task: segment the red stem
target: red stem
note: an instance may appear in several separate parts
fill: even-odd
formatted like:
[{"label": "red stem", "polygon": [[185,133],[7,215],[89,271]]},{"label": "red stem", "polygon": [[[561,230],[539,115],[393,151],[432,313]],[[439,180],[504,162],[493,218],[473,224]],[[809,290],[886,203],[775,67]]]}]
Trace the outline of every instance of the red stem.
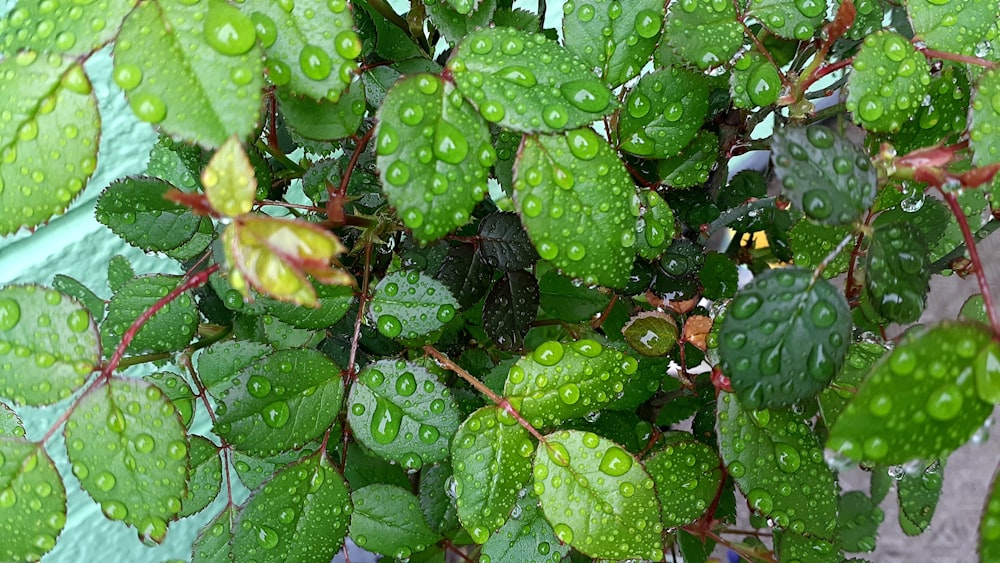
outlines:
[{"label": "red stem", "polygon": [[348,365],[346,371],[345,385],[356,377],[356,356],[359,345],[362,320],[365,313],[365,307],[367,303],[370,273],[370,266],[372,247],[370,241],[365,247],[365,258],[362,287],[359,296],[359,300],[358,311],[352,336]]},{"label": "red stem", "polygon": [[372,137],[375,131],[375,127],[371,127],[358,142],[354,152],[346,168],[336,195],[342,198],[346,196],[350,179],[362,152]]},{"label": "red stem", "polygon": [[979,286],[983,299],[985,308],[994,334],[994,340],[1000,340],[1000,316],[997,311],[976,245],[976,241],[960,204],[954,194],[939,188],[945,200],[959,224]]},{"label": "red stem", "polygon": [[986,68],[992,68],[997,66],[996,62],[991,61],[977,57],[939,51],[931,49],[924,48],[919,49],[924,56],[934,58],[979,66]]}]

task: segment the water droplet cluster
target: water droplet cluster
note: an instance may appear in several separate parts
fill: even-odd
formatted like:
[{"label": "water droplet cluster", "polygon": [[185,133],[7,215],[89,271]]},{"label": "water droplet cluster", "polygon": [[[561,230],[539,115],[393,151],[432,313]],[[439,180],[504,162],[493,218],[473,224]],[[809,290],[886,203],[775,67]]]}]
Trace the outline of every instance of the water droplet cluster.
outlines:
[{"label": "water droplet cluster", "polygon": [[610,86],[618,86],[638,75],[655,48],[660,35],[664,18],[663,3],[653,0],[623,2],[619,0],[572,0],[563,5],[563,33],[566,48],[575,54],[591,68],[601,69],[598,74]]},{"label": "water droplet cluster", "polygon": [[370,302],[369,315],[374,322],[377,330],[386,337],[412,339],[429,334],[439,329],[454,318],[458,308],[458,303],[444,284],[429,276],[414,270],[409,272],[401,271],[392,273],[383,278],[377,285]]},{"label": "water droplet cluster", "polygon": [[695,440],[693,436],[685,433],[668,435],[667,445],[644,461],[644,465],[656,484],[656,491],[662,507],[663,526],[672,528],[689,524],[701,516],[714,499],[722,478],[721,463],[715,451],[710,447]]},{"label": "water droplet cluster", "polygon": [[1000,162],[1000,112],[1000,73],[995,68],[984,71],[979,81],[978,88],[972,100],[971,120],[969,138],[974,152],[973,163],[980,166],[993,163]]},{"label": "water droplet cluster", "polygon": [[13,53],[25,50],[53,52],[74,56],[86,54],[103,45],[113,38],[121,22],[133,5],[127,0],[93,0],[86,2],[75,2],[60,0],[49,0],[45,2],[24,3],[7,13],[0,21],[0,44],[4,53]]},{"label": "water droplet cluster", "polygon": [[66,493],[60,476],[52,460],[43,448],[18,438],[11,438],[0,441],[0,531],[5,539],[0,544],[0,558],[10,561],[37,561],[55,546],[56,539],[66,525]]},{"label": "water droplet cluster", "polygon": [[846,107],[853,115],[855,122],[873,132],[895,132],[918,108],[927,92],[930,81],[929,66],[925,57],[920,53],[901,35],[888,31],[882,31],[867,36],[853,63],[854,70],[848,79],[848,96]]},{"label": "water droplet cluster", "polygon": [[645,157],[664,158],[678,154],[695,136],[702,124],[708,111],[708,87],[705,78],[701,75],[676,66],[672,66],[643,76],[625,99],[625,111],[620,113],[618,131],[622,150]]},{"label": "water droplet cluster", "polygon": [[[398,486],[381,484],[373,484],[353,491],[351,495],[355,509],[351,519],[350,530],[351,539],[360,547],[369,551],[400,559],[408,559],[412,554],[421,552],[438,540],[440,536],[430,529],[421,511],[419,501],[412,493]],[[400,527],[395,523],[406,523]]]},{"label": "water droplet cluster", "polygon": [[665,35],[668,43],[682,60],[702,70],[718,67],[729,62],[743,48],[744,30],[737,18],[734,4],[722,0],[683,0],[670,3],[666,23]]},{"label": "water droplet cluster", "polygon": [[753,16],[772,32],[781,37],[803,41],[810,39],[815,33],[818,27],[824,22],[827,12],[827,0],[795,0],[791,3],[795,9],[789,9],[789,2],[781,0],[751,0],[746,14]]},{"label": "water droplet cluster", "polygon": [[[108,305],[108,312],[102,326],[102,343],[106,355],[110,355],[118,345],[124,333],[138,317],[177,286],[180,280],[178,276],[150,275],[131,279],[115,292]],[[133,354],[177,351],[187,346],[195,335],[199,318],[195,302],[188,293],[183,293],[171,302],[164,306],[145,323],[135,336],[127,350]]]},{"label": "water droplet cluster", "polygon": [[870,239],[867,256],[865,287],[869,301],[875,311],[889,321],[901,323],[911,323],[917,320],[923,311],[931,272],[927,247],[920,230],[908,222],[892,221],[877,221],[873,222],[874,234]]},{"label": "water droplet cluster", "polygon": [[973,1],[965,0],[926,0],[907,4],[906,8],[914,33],[914,38],[920,40],[932,49],[974,56],[976,47],[984,41],[995,41],[997,37],[996,19],[1000,9],[1000,3],[996,0]]}]

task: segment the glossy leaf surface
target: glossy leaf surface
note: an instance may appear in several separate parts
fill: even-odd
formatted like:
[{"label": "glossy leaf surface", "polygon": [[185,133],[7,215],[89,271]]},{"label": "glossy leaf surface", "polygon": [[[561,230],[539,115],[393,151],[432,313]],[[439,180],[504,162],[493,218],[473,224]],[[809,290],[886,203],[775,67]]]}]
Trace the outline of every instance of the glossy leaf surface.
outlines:
[{"label": "glossy leaf surface", "polygon": [[974,151],[973,163],[979,166],[1000,162],[1000,142],[997,138],[996,131],[1000,130],[1000,72],[995,69],[984,70],[979,80],[973,99],[970,121],[970,144]]},{"label": "glossy leaf surface", "polygon": [[222,462],[219,449],[216,445],[206,438],[192,433],[189,437],[190,443],[190,479],[186,494],[181,501],[181,509],[177,516],[183,518],[197,513],[205,509],[220,493],[222,485]]},{"label": "glossy leaf surface", "polygon": [[201,175],[201,181],[207,199],[212,208],[224,216],[233,217],[249,213],[254,202],[257,189],[257,184],[252,165],[238,138],[233,135],[213,155]]},{"label": "glossy leaf surface", "polygon": [[538,499],[530,493],[517,502],[510,518],[482,547],[482,556],[490,558],[490,561],[516,561],[528,563],[559,563],[568,553],[571,547],[556,540],[552,527],[545,518],[538,504]]},{"label": "glossy leaf surface", "polygon": [[500,349],[520,350],[524,343],[524,338],[537,316],[539,304],[539,291],[537,279],[529,273],[522,271],[512,271],[506,273],[498,280],[486,298],[483,308],[483,327]]},{"label": "glossy leaf surface", "polygon": [[[851,231],[850,227],[839,225],[827,225],[806,219],[802,219],[796,223],[790,232],[790,241],[794,254],[794,264],[806,268],[816,268],[830,255]],[[834,258],[827,263],[822,275],[828,279],[833,278],[847,271],[850,260],[850,247],[844,249]]]},{"label": "glossy leaf surface", "polygon": [[700,74],[675,66],[642,76],[625,101],[625,111],[619,114],[618,133],[622,150],[641,156],[652,158],[665,158],[677,154],[694,138],[708,111],[708,85]]},{"label": "glossy leaf surface", "polygon": [[37,561],[54,547],[57,539],[66,524],[66,493],[62,479],[53,461],[42,447],[22,439],[0,435],[0,526],[5,538],[0,547],[0,557],[9,561]]},{"label": "glossy leaf surface", "polygon": [[[152,275],[133,278],[124,283],[113,295],[108,305],[108,313],[102,325],[101,333],[105,355],[110,355],[120,343],[123,335],[138,317],[177,286],[181,280],[176,276]],[[198,314],[194,300],[186,292],[153,315],[139,330],[126,350],[133,354],[177,351],[186,347],[194,336],[197,328]]]},{"label": "glossy leaf surface", "polygon": [[734,4],[709,0],[687,0],[683,2],[670,2],[664,35],[668,44],[684,62],[703,70],[725,64],[735,56],[743,45],[744,33],[742,25],[738,22]]},{"label": "glossy leaf surface", "polygon": [[637,222],[636,250],[638,255],[647,259],[655,259],[667,248],[673,239],[676,232],[675,216],[670,207],[657,192],[643,190],[639,194],[641,204],[640,211],[640,216]]},{"label": "glossy leaf surface", "polygon": [[135,246],[147,251],[162,251],[175,249],[191,240],[200,224],[201,218],[193,214],[186,208],[164,198],[171,185],[153,178],[133,177],[112,184],[99,197],[95,214],[97,219],[119,236]]},{"label": "glossy leaf surface", "polygon": [[613,87],[620,85],[637,75],[650,58],[659,38],[664,18],[664,4],[657,0],[645,0],[623,3],[612,0],[597,0],[592,3],[572,2],[564,6],[562,25],[566,48],[574,53],[591,68],[600,69],[598,75],[608,84]]},{"label": "glossy leaf surface", "polygon": [[0,21],[0,47],[5,55],[27,50],[59,53],[71,56],[83,55],[102,46],[114,37],[123,19],[136,2],[132,0],[102,0],[83,5],[73,2],[54,2],[44,5],[34,2],[17,2]]},{"label": "glossy leaf surface", "polygon": [[928,467],[921,463],[916,473],[912,474],[904,472],[897,485],[899,508],[899,522],[904,533],[910,536],[920,535],[929,528],[943,488],[944,464],[935,460]]},{"label": "glossy leaf surface", "polygon": [[418,500],[413,494],[402,488],[392,485],[374,484],[352,491],[351,496],[354,506],[354,511],[351,516],[350,537],[358,546],[370,551],[398,558],[408,558],[415,553],[419,553],[438,540],[439,536],[430,529],[418,506]]},{"label": "glossy leaf surface", "polygon": [[478,250],[486,263],[494,268],[506,270],[516,270],[529,267],[538,260],[538,256],[517,215],[513,213],[503,213],[490,214],[481,221],[478,232],[479,242]]},{"label": "glossy leaf surface", "polygon": [[712,448],[695,440],[693,436],[681,433],[667,436],[667,445],[644,461],[644,466],[656,484],[656,493],[662,507],[662,522],[664,527],[672,528],[689,524],[701,516],[713,501],[722,483],[722,471],[719,457]]},{"label": "glossy leaf surface", "polygon": [[401,337],[411,339],[433,332],[454,318],[458,304],[446,286],[438,281],[417,271],[399,271],[386,276],[377,285],[371,299],[369,313],[379,332],[389,338]]},{"label": "glossy leaf surface", "polygon": [[931,49],[968,55],[972,55],[976,47],[984,38],[995,37],[997,32],[997,24],[1000,12],[1000,3],[996,0],[956,0],[945,2],[938,0],[912,0],[906,3],[907,12],[916,38],[924,42]]},{"label": "glossy leaf surface", "polygon": [[917,320],[923,311],[928,289],[930,274],[927,246],[919,230],[909,223],[876,221],[874,235],[869,242],[865,283],[870,302],[877,312],[890,322],[911,323]]},{"label": "glossy leaf surface", "polygon": [[771,31],[779,36],[789,39],[807,40],[812,37],[825,18],[827,10],[827,0],[751,0],[748,6],[747,13],[757,18]]},{"label": "glossy leaf surface", "polygon": [[847,109],[851,112],[856,123],[873,132],[895,132],[916,110],[927,91],[930,80],[929,67],[925,58],[901,35],[887,30],[866,36],[861,49],[853,62],[854,71],[849,75]]},{"label": "glossy leaf surface", "polygon": [[850,491],[840,497],[838,513],[838,526],[840,533],[839,537],[843,551],[854,552],[869,552],[875,549],[878,528],[884,519],[884,512],[866,495],[860,491]]}]

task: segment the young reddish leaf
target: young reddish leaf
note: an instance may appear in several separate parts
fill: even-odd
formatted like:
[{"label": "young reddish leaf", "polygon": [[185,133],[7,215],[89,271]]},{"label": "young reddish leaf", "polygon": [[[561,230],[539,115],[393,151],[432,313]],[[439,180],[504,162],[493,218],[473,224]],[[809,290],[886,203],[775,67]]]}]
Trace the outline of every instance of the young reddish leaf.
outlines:
[{"label": "young reddish leaf", "polygon": [[0,545],[0,559],[7,561],[38,561],[55,546],[56,540],[66,524],[66,493],[62,478],[48,454],[40,444],[28,442],[20,438],[0,436],[0,528],[5,536]]},{"label": "young reddish leaf", "polygon": [[257,184],[253,167],[237,136],[231,136],[214,154],[201,175],[201,182],[209,203],[213,209],[223,216],[236,217],[250,212],[256,196]]}]

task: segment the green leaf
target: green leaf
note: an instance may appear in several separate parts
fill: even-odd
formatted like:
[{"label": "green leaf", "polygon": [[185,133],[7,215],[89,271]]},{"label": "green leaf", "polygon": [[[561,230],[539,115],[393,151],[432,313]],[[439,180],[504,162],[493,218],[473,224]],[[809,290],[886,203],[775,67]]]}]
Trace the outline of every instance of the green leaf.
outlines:
[{"label": "green leaf", "polygon": [[[138,317],[144,313],[179,284],[181,277],[162,275],[150,275],[131,279],[123,284],[112,297],[108,305],[108,313],[102,325],[101,336],[105,355],[110,356],[121,341],[123,335]],[[127,348],[127,353],[136,354],[178,351],[186,347],[195,335],[198,322],[198,314],[194,300],[186,291],[158,311],[143,325]]]},{"label": "green leaf", "polygon": [[546,436],[546,441],[539,444],[535,454],[533,491],[539,497],[542,509],[560,542],[568,544],[591,557],[613,559],[645,559],[660,560],[664,557],[660,533],[663,529],[652,478],[632,455],[611,441],[588,432],[563,430]]},{"label": "green leaf", "polygon": [[767,270],[738,292],[730,304],[718,335],[722,371],[730,378],[733,388],[746,408],[786,406],[815,396],[825,387],[842,365],[847,351],[852,323],[847,302],[838,289],[823,279],[813,279],[812,272],[797,268]]},{"label": "green leaf", "polygon": [[726,64],[736,55],[743,46],[744,30],[737,17],[734,3],[714,0],[686,0],[670,3],[665,30],[666,42],[683,61],[702,70]]},{"label": "green leaf", "polygon": [[85,383],[88,375],[100,365],[100,346],[96,327],[89,313],[80,303],[53,290],[39,286],[17,285],[0,288],[0,356],[4,368],[0,373],[0,392],[17,403],[38,406],[52,404],[68,397]]},{"label": "green leaf", "polygon": [[361,124],[366,111],[365,90],[363,81],[357,81],[349,86],[335,103],[324,98],[319,100],[309,97],[300,97],[288,92],[285,88],[275,88],[275,94],[286,126],[298,135],[309,139],[325,141],[345,138],[356,133]]},{"label": "green leaf", "polygon": [[4,539],[0,546],[0,558],[9,561],[37,561],[54,547],[57,539],[66,524],[66,491],[61,477],[53,461],[41,445],[13,437],[0,436],[0,526]]},{"label": "green leaf", "polygon": [[741,58],[737,60],[731,73],[729,82],[734,106],[743,108],[766,107],[777,101],[781,87],[781,77],[778,70],[773,63],[757,51],[752,50],[746,52]]},{"label": "green leaf", "polygon": [[561,275],[556,270],[550,270],[539,281],[540,303],[543,310],[554,317],[564,322],[573,323],[586,321],[604,310],[610,302],[610,296],[602,293],[598,289],[587,287]]},{"label": "green leaf", "polygon": [[205,509],[218,495],[222,486],[222,461],[219,454],[220,450],[216,445],[204,437],[192,434],[190,438],[190,456],[191,472],[186,495],[181,499],[181,509],[177,516],[183,518],[197,513]]},{"label": "green leaf", "polygon": [[173,186],[157,179],[142,177],[130,177],[110,184],[98,199],[95,214],[96,219],[130,244],[147,251],[163,251],[177,248],[190,240],[200,225],[201,219],[187,208],[163,197]]},{"label": "green leaf", "polygon": [[[626,285],[633,261],[639,203],[629,174],[611,147],[591,129],[578,129],[561,135],[525,137],[517,163],[514,183],[516,204],[527,231],[540,257],[552,263],[569,277],[582,278],[585,283],[621,288]],[[572,227],[564,217],[574,217]]]},{"label": "green leaf", "polygon": [[156,386],[139,380],[112,378],[106,383],[86,393],[71,412],[65,426],[64,433],[73,473],[80,481],[82,487],[101,507],[105,517],[136,527],[140,540],[160,544],[166,537],[168,522],[176,518],[181,508],[189,474],[189,448],[187,434],[176,410]]},{"label": "green leaf", "polygon": [[879,344],[870,342],[854,342],[849,346],[844,364],[829,386],[819,394],[819,404],[825,425],[831,427],[843,411],[848,402],[854,395],[856,391],[877,360],[885,354],[886,348]]},{"label": "green leaf", "polygon": [[927,245],[917,227],[905,222],[887,222],[875,221],[874,233],[869,242],[866,267],[865,286],[870,303],[878,314],[890,321],[901,323],[911,323],[916,321],[922,313],[929,288],[928,282],[931,274]]},{"label": "green leaf", "polygon": [[[236,8],[223,0],[201,0],[192,3],[160,2],[143,2],[130,12],[118,32],[114,53],[114,80],[125,92],[134,113],[141,119],[159,127],[173,137],[195,142],[207,147],[219,147],[231,135],[245,139],[255,131],[260,111],[263,84],[262,51],[257,41],[253,23]],[[150,52],[157,53],[155,60],[149,57]]]},{"label": "green leaf", "polygon": [[22,422],[20,418],[14,410],[4,403],[0,402],[0,437],[22,438],[25,434],[25,430]]},{"label": "green leaf", "polygon": [[468,34],[457,47],[447,65],[460,92],[472,102],[487,121],[515,131],[526,132],[552,132],[580,128],[613,111],[619,106],[613,95],[604,84],[593,75],[589,66],[567,50],[540,34],[521,32],[511,28],[496,27],[479,30]]},{"label": "green leaf", "polygon": [[760,21],[766,28],[781,37],[803,41],[810,39],[825,20],[828,8],[826,0],[751,0],[748,6],[747,15],[754,17]]},{"label": "green leaf", "polygon": [[53,278],[52,287],[59,292],[72,297],[78,300],[83,304],[94,319],[103,319],[105,308],[105,301],[99,297],[91,290],[81,282],[71,277],[61,274],[56,274]]},{"label": "green leaf", "polygon": [[814,537],[787,531],[783,531],[774,534],[775,554],[780,561],[796,561],[804,563],[840,563],[844,560],[836,544],[829,539]]},{"label": "green leaf", "polygon": [[196,406],[194,393],[182,376],[166,371],[160,371],[143,377],[143,379],[157,386],[173,404],[186,427],[190,428]]},{"label": "green leaf", "polygon": [[423,3],[427,13],[427,19],[438,29],[449,44],[454,45],[476,28],[488,27],[498,7],[498,2],[494,0],[480,0],[473,2],[466,0],[461,0],[462,8],[458,9],[459,2],[453,2],[449,0],[429,0]]},{"label": "green leaf", "polygon": [[914,33],[914,39],[923,41],[929,49],[974,56],[976,47],[983,41],[996,38],[998,15],[1000,11],[1000,0],[960,0],[956,2],[943,2],[932,0],[910,0],[905,5]]},{"label": "green leaf", "polygon": [[374,453],[386,459],[399,462],[408,470],[417,470],[423,465],[443,460],[449,455],[449,444],[459,425],[459,413],[450,392],[430,371],[416,364],[400,360],[381,360],[366,367],[359,375],[350,392],[348,420],[355,438]]},{"label": "green leaf", "polygon": [[218,399],[220,390],[231,385],[229,380],[237,373],[272,351],[271,347],[263,343],[241,340],[227,340],[215,344],[201,351],[197,358],[197,370],[202,382],[214,398]]},{"label": "green leaf", "polygon": [[[819,223],[803,218],[794,225],[789,233],[790,241],[794,255],[794,263],[798,266],[811,269],[817,268],[830,254],[852,231],[851,227],[844,225],[828,225]],[[822,273],[823,277],[829,279],[834,278],[847,271],[850,264],[850,248],[849,244],[839,252],[834,259],[828,262]]]},{"label": "green leaf", "polygon": [[708,131],[700,130],[690,143],[681,150],[679,154],[659,161],[657,167],[662,183],[667,186],[675,188],[684,188],[698,186],[707,181],[719,158],[719,141],[716,134]]},{"label": "green leaf", "polygon": [[[314,283],[319,307],[307,307],[288,302],[276,300],[266,296],[258,295],[254,297],[256,303],[260,305],[264,313],[271,315],[280,320],[297,328],[310,329],[324,329],[334,324],[344,317],[354,300],[354,290],[351,286],[329,285]],[[239,295],[240,303],[243,298]]]},{"label": "green leaf", "polygon": [[995,473],[990,487],[990,491],[984,503],[979,530],[979,540],[978,545],[979,559],[980,563],[988,563],[1000,557],[1000,479]]},{"label": "green leaf", "polygon": [[892,136],[892,141],[898,154],[904,154],[921,147],[929,147],[943,141],[948,145],[965,130],[969,108],[971,88],[967,72],[960,65],[951,64],[944,66],[938,75],[933,77],[928,88],[929,103],[922,102],[912,117],[902,125],[898,133]]},{"label": "green leaf", "polygon": [[811,219],[830,225],[846,225],[857,221],[861,213],[873,203],[876,193],[876,172],[865,153],[849,141],[846,136],[822,125],[813,125],[808,127],[783,127],[776,132],[772,142],[776,176],[781,182],[786,196]]},{"label": "green leaf", "polygon": [[[907,199],[905,203],[882,212],[871,225],[876,227],[899,223],[907,223],[918,232],[919,236],[930,247],[929,258],[934,260],[943,256],[954,248],[953,244],[942,240],[951,228],[949,224],[954,224],[954,229],[958,229],[957,223],[945,204],[934,198],[921,193],[917,197]],[[955,244],[962,242],[959,235],[955,240]],[[968,209],[975,212],[975,206]],[[982,206],[977,210],[982,212]]]},{"label": "green leaf", "polygon": [[444,284],[427,275],[422,275],[417,271],[390,273],[378,283],[370,301],[369,314],[381,334],[390,338],[400,337],[410,339],[429,334],[454,318],[458,303]]},{"label": "green leaf", "polygon": [[622,150],[644,157],[655,158],[664,158],[678,154],[697,134],[708,112],[708,86],[706,80],[699,74],[676,66],[672,66],[643,76],[625,99],[625,111],[619,114],[618,133]]},{"label": "green leaf", "polygon": [[[869,34],[881,29],[885,13],[885,9],[881,1],[877,0],[859,0],[854,3],[856,14],[854,21],[845,36],[851,39],[860,40]],[[842,1],[836,0],[835,3],[837,7],[834,11],[836,14]]]},{"label": "green leaf", "polygon": [[899,504],[899,524],[906,535],[913,536],[919,535],[928,529],[942,491],[943,481],[944,462],[934,461],[928,467],[921,464],[917,473],[912,474],[905,471],[898,483],[897,488]]},{"label": "green leaf", "polygon": [[366,550],[401,559],[408,559],[412,554],[421,552],[439,539],[439,535],[431,530],[419,508],[418,500],[413,494],[402,488],[390,485],[374,484],[353,491],[351,495],[354,505],[350,526],[350,537],[360,547]]},{"label": "green leaf", "polygon": [[4,109],[5,119],[0,120],[0,154],[4,160],[0,171],[0,206],[4,211],[0,216],[0,236],[10,234],[22,227],[33,228],[47,221],[54,215],[65,211],[70,202],[80,193],[96,168],[100,120],[96,100],[89,80],[81,64],[70,58],[63,58],[55,54],[41,54],[31,51],[23,51],[0,60],[0,73],[5,77],[0,86],[0,97],[8,101]]},{"label": "green leaf", "polygon": [[899,130],[902,124],[914,114],[927,92],[930,81],[929,66],[924,56],[904,37],[892,31],[880,31],[866,37],[860,50],[853,60],[853,72],[849,75],[846,108],[851,112],[856,123],[873,132],[889,132]]},{"label": "green leaf", "polygon": [[625,384],[638,368],[636,360],[614,349],[605,347],[592,339],[563,344],[557,341],[544,342],[530,354],[522,357],[509,371],[503,393],[526,419],[537,429],[549,424],[559,425],[564,420],[581,417],[590,413],[599,411],[624,391]]},{"label": "green leaf", "polygon": [[992,412],[993,405],[978,399],[973,371],[977,355],[990,341],[990,332],[981,325],[947,321],[930,329],[910,331],[892,351],[878,362],[831,429],[827,447],[854,460],[865,460],[882,464],[899,464],[915,459],[929,459],[945,456],[968,440]]},{"label": "green leaf", "polygon": [[342,544],[348,528],[348,519],[352,512],[352,502],[345,482],[324,454],[316,454],[282,469],[261,489],[253,494],[241,512],[235,530],[232,552],[239,559],[248,557],[257,562],[327,563],[335,557]]},{"label": "green leaf", "polygon": [[231,450],[232,464],[243,484],[250,490],[257,490],[277,472],[283,468],[312,454],[319,448],[319,442],[313,440],[300,449],[281,453],[265,458],[252,457],[237,450]]},{"label": "green leaf", "polygon": [[0,21],[0,48],[6,56],[22,51],[39,51],[60,53],[71,56],[88,55],[113,39],[123,19],[136,2],[132,0],[102,0],[98,2],[83,4],[75,2],[62,1],[45,4],[27,1],[11,4],[12,9]]},{"label": "green leaf", "polygon": [[995,69],[987,69],[982,73],[972,99],[969,134],[970,144],[973,150],[973,162],[977,167],[1000,162],[1000,143],[995,132],[1000,129],[1000,72]]},{"label": "green leaf", "polygon": [[351,489],[355,490],[376,483],[400,486],[405,488],[411,486],[407,472],[397,464],[388,462],[367,452],[363,447],[352,441],[348,447],[343,474]]},{"label": "green leaf", "polygon": [[679,330],[676,321],[667,313],[660,311],[644,311],[632,317],[622,330],[625,340],[633,350],[644,356],[664,356],[672,350],[678,343]]},{"label": "green leaf", "polygon": [[884,518],[884,512],[866,495],[860,491],[850,491],[841,496],[839,501],[838,518],[839,539],[843,550],[849,552],[872,552],[875,548],[878,529]]},{"label": "green leaf", "polygon": [[404,224],[422,242],[434,241],[467,222],[476,203],[482,200],[487,191],[487,175],[498,156],[489,141],[489,132],[485,122],[450,84],[433,75],[418,74],[399,81],[388,92],[378,114],[377,164],[382,180],[383,190]]},{"label": "green leaf", "polygon": [[990,341],[977,355],[974,369],[977,395],[984,401],[994,404],[1000,404],[1000,345],[995,341]]},{"label": "green leaf", "polygon": [[832,539],[836,534],[838,494],[834,474],[824,461],[822,445],[812,429],[797,415],[790,410],[778,409],[751,410],[742,405],[732,393],[722,393],[718,400],[718,418],[719,450],[730,474],[746,497],[748,505],[754,512],[773,520],[777,528],[800,534],[806,533],[818,538]]},{"label": "green leaf", "polygon": [[506,522],[518,498],[518,493],[527,483],[531,474],[531,457],[535,448],[527,432],[507,413],[494,406],[478,409],[462,423],[455,435],[451,457],[456,483],[456,495],[459,519],[474,541],[481,544]]},{"label": "green leaf", "polygon": [[218,394],[220,401],[216,409],[215,432],[237,449],[251,454],[267,456],[291,449],[299,449],[307,442],[319,436],[336,421],[343,394],[343,383],[340,376],[340,368],[320,352],[310,349],[278,350],[262,358],[238,372]]},{"label": "green leaf", "polygon": [[736,264],[724,254],[716,252],[708,252],[705,256],[703,266],[699,274],[703,289],[703,294],[707,299],[716,300],[733,297],[737,290],[738,280],[739,275]]},{"label": "green leaf", "polygon": [[293,94],[306,96],[319,100],[325,98],[336,103],[350,83],[358,65],[355,60],[362,52],[361,40],[353,28],[354,21],[351,6],[347,1],[329,3],[318,0],[300,0],[288,5],[271,2],[254,3],[246,8],[267,56],[267,71],[270,82],[281,87],[287,87]]},{"label": "green leaf", "polygon": [[538,256],[521,224],[517,214],[505,212],[497,212],[484,217],[479,225],[478,234],[479,245],[477,250],[486,264],[493,268],[505,270],[518,270],[530,267],[538,260]]},{"label": "green leaf", "polygon": [[423,468],[420,474],[419,490],[420,508],[431,529],[440,534],[453,537],[460,534],[463,539],[466,535],[458,519],[456,499],[451,488],[455,481],[451,465],[447,463],[442,463],[429,466]]},{"label": "green leaf", "polygon": [[664,3],[658,0],[642,0],[623,3],[610,0],[598,0],[593,3],[581,3],[571,2],[564,5],[562,27],[566,48],[574,53],[591,68],[599,69],[598,74],[610,87],[620,86],[638,74],[649,60],[659,39],[664,19]]},{"label": "green leaf", "polygon": [[712,448],[695,440],[689,433],[668,434],[665,446],[644,461],[645,468],[652,477],[656,486],[657,496],[662,507],[662,522],[665,528],[673,528],[686,525],[694,521],[703,514],[715,498],[722,483],[722,467],[718,456]]},{"label": "green leaf", "polygon": [[132,265],[128,259],[124,256],[119,254],[112,257],[108,264],[108,282],[110,289],[114,292],[118,291],[128,282],[137,276]]},{"label": "green leaf", "polygon": [[523,271],[508,271],[497,281],[484,302],[482,316],[484,330],[500,349],[513,351],[522,349],[524,342],[524,338],[537,316],[539,304],[539,293],[538,282],[533,274]]},{"label": "green leaf", "polygon": [[192,556],[194,563],[213,563],[232,560],[233,526],[237,518],[237,506],[229,505],[215,518],[204,527],[198,535],[192,547]]},{"label": "green leaf", "polygon": [[494,562],[558,563],[570,552],[570,546],[556,541],[552,527],[545,519],[535,496],[529,492],[524,498],[519,499],[510,518],[483,546],[481,551],[484,561],[487,556]]},{"label": "green leaf", "polygon": [[636,227],[636,233],[637,255],[650,260],[657,258],[670,244],[676,232],[675,217],[669,206],[657,192],[652,190],[641,190],[639,194],[640,204],[640,215]]}]

